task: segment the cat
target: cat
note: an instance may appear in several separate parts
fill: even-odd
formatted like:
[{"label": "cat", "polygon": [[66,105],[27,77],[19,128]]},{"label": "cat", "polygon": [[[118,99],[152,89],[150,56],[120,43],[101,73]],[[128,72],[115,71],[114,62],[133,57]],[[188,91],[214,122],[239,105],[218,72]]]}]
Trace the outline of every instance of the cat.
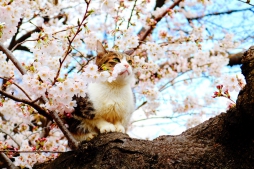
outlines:
[{"label": "cat", "polygon": [[97,54],[96,58],[95,63],[98,67],[99,71],[109,71],[111,74],[116,64],[121,64],[122,68],[120,72],[115,80],[111,82],[103,82],[91,83],[88,85],[88,89],[87,96],[85,97],[74,96],[74,98],[77,102],[77,107],[75,107],[72,118],[67,119],[67,124],[69,125],[69,129],[72,134],[77,141],[90,140],[92,139],[100,133],[115,132],[120,132],[125,133],[132,114],[135,108],[135,102],[134,95],[132,91],[132,85],[135,81],[132,65],[133,62],[133,58],[127,54],[114,51],[107,51],[103,46],[100,41],[97,41],[96,50]]}]

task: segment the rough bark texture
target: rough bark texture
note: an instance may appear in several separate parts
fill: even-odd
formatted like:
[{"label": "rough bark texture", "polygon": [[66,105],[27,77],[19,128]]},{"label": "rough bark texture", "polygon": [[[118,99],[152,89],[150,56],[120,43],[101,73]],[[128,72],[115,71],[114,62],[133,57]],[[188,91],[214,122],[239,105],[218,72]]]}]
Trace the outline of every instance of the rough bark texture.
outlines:
[{"label": "rough bark texture", "polygon": [[254,168],[254,79],[254,47],[251,47],[244,55],[242,61],[242,71],[246,78],[247,84],[239,94],[236,106],[228,111],[208,120],[203,123],[176,136],[161,136],[151,141],[134,139],[125,134],[119,133],[114,133],[102,134],[89,142],[83,142],[80,146],[79,150],[72,151],[64,153],[58,158],[52,162],[46,165],[42,165],[35,167],[42,169],[58,169],[69,168],[73,169],[98,168],[119,168],[123,169],[132,168],[203,168],[207,169],[211,168],[226,169],[242,169]]}]

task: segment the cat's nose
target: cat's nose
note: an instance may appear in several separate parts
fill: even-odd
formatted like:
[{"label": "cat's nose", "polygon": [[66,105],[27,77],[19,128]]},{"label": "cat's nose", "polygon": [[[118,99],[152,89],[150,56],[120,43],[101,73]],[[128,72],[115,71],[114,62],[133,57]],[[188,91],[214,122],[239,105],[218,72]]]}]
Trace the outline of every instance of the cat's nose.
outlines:
[{"label": "cat's nose", "polygon": [[127,64],[123,65],[127,68],[130,66]]}]

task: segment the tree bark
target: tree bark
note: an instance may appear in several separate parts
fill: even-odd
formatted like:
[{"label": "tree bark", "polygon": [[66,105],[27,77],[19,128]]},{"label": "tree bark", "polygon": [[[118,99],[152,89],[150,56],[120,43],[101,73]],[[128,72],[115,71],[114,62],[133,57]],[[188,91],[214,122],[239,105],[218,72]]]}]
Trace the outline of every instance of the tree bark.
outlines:
[{"label": "tree bark", "polygon": [[241,64],[241,62],[244,52],[238,52],[240,53],[230,54],[229,57],[229,64],[227,65],[232,66]]},{"label": "tree bark", "polygon": [[121,169],[134,168],[203,168],[210,169],[219,168],[242,169],[254,168],[254,87],[254,47],[251,47],[248,51],[244,53],[242,60],[242,72],[245,76],[247,84],[240,92],[237,101],[236,106],[226,112],[208,120],[203,123],[180,134],[175,136],[161,136],[151,141],[131,138],[128,135],[120,133],[112,133],[102,134],[89,142],[83,142],[77,150],[64,153],[51,163],[36,166],[37,169],[57,169],[70,168],[74,169],[99,168],[117,168]]}]

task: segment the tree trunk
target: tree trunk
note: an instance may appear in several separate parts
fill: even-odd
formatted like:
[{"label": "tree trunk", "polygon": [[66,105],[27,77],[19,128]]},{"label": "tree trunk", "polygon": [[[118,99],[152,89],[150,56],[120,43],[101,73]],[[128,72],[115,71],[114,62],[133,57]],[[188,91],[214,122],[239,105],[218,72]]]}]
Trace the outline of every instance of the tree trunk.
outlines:
[{"label": "tree trunk", "polygon": [[203,168],[207,169],[211,168],[236,169],[244,168],[242,169],[254,168],[254,79],[254,47],[251,47],[244,55],[242,59],[242,72],[245,76],[247,84],[240,92],[238,97],[236,106],[228,111],[208,120],[203,123],[176,136],[160,136],[152,141],[130,138],[127,134],[115,133],[102,134],[89,142],[83,142],[80,146],[79,150],[72,151],[64,153],[51,163],[37,166],[36,168],[51,169],[60,169],[69,168],[73,169],[98,168],[102,169],[107,168],[119,168],[123,169],[132,168],[178,168],[182,169],[193,168]]}]

